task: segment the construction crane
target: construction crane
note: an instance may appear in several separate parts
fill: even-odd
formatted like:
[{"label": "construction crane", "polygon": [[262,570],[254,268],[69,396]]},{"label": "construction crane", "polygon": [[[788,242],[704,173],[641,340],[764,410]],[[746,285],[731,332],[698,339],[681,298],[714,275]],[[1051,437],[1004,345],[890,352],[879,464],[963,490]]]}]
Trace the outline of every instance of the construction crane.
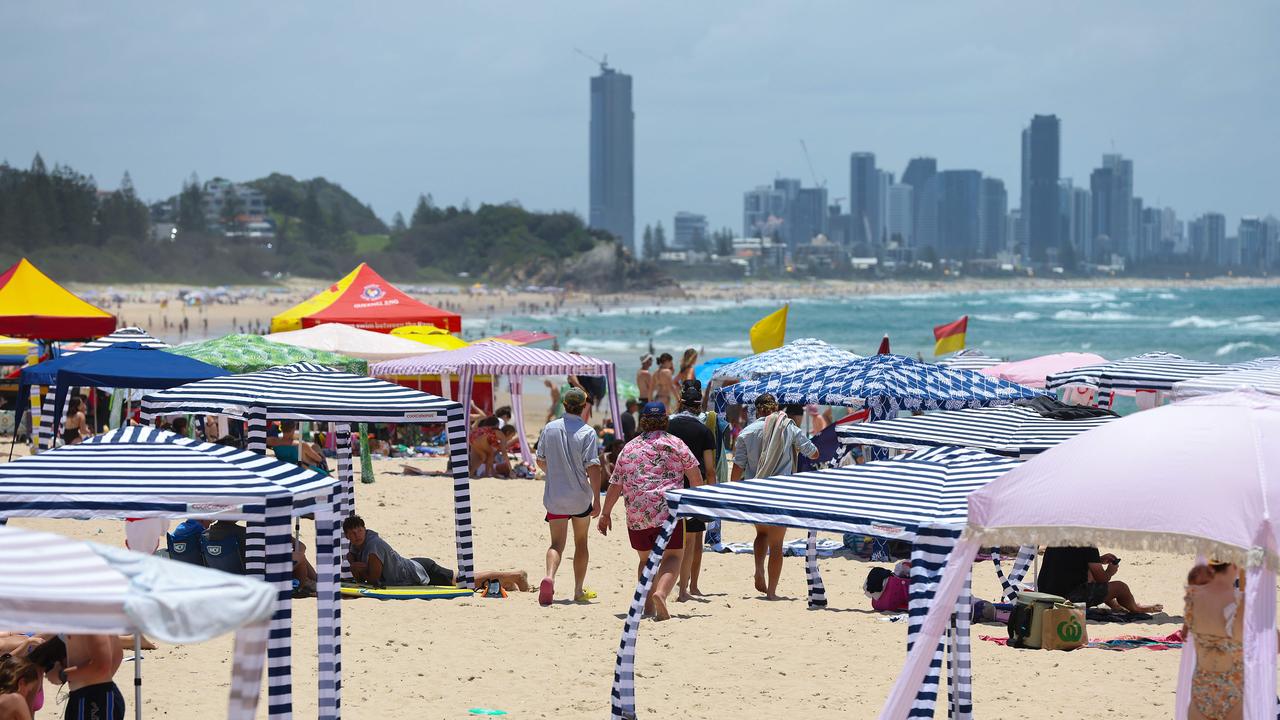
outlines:
[{"label": "construction crane", "polygon": [[593,56],[588,54],[579,48],[575,47],[574,51],[585,58],[586,58],[599,65],[602,72],[609,70],[607,63],[607,54],[603,55],[603,59],[598,59]]},{"label": "construction crane", "polygon": [[825,188],[826,181],[825,179],[819,182],[816,176],[816,172],[812,163],[810,155],[804,140],[800,139],[799,141],[807,163],[815,186],[821,188]]}]

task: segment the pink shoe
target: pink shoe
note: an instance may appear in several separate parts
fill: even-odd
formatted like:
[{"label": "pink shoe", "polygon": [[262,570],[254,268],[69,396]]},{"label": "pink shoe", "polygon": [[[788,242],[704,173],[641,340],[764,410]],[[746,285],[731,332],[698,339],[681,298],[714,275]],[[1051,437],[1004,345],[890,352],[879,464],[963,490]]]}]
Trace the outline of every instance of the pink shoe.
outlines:
[{"label": "pink shoe", "polygon": [[554,589],[554,583],[553,579],[548,577],[543,579],[540,583],[538,601],[541,606],[548,606],[552,604]]}]

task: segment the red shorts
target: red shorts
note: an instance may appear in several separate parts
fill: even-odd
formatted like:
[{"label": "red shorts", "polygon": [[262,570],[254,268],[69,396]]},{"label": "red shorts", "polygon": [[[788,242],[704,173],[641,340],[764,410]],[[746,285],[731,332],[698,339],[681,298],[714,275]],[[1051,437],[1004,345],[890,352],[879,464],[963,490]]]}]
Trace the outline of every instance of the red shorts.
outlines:
[{"label": "red shorts", "polygon": [[577,518],[589,517],[595,505],[591,505],[584,512],[574,515],[558,514],[546,513],[545,517],[545,521],[570,519]]},{"label": "red shorts", "polygon": [[[639,530],[628,529],[629,540],[632,548],[638,551],[651,551],[660,532],[660,527],[656,527]],[[684,531],[684,520],[679,520],[673,529],[672,535],[667,544],[667,549],[683,549]]]}]

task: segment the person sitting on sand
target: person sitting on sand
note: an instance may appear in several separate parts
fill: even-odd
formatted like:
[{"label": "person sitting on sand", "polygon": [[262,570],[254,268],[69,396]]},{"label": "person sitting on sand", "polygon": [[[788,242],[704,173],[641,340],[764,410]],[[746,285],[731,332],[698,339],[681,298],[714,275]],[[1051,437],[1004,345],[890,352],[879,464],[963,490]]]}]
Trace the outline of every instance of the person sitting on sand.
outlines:
[{"label": "person sitting on sand", "polygon": [[498,431],[499,419],[495,416],[489,416],[478,422],[469,439],[470,457],[470,465],[472,477],[494,477],[499,454],[503,445],[503,440]]},{"label": "person sitting on sand", "polygon": [[44,705],[43,678],[39,666],[22,657],[7,654],[0,657],[0,720],[31,720]]},{"label": "person sitting on sand", "polygon": [[[598,524],[599,532],[605,536],[612,527],[611,512],[620,495],[625,496],[627,525],[630,544],[639,556],[638,577],[642,575],[648,557],[669,514],[665,492],[683,487],[686,481],[691,488],[702,484],[698,460],[681,439],[667,432],[669,421],[664,405],[651,401],[641,410],[640,435],[624,446],[615,466]],[[679,579],[685,538],[684,520],[676,522],[646,601],[646,611],[659,621],[669,619],[666,597]]]},{"label": "person sitting on sand", "polygon": [[306,442],[296,437],[297,427],[297,422],[292,420],[281,421],[278,435],[274,437],[268,437],[266,441],[267,446],[272,448],[281,447],[296,447],[298,454],[298,463],[306,467],[316,467],[328,472],[328,465],[321,448],[315,444]]},{"label": "person sitting on sand", "polygon": [[[455,571],[441,565],[429,558],[406,558],[393,549],[377,532],[367,529],[364,520],[353,513],[343,521],[343,533],[351,545],[348,560],[352,574],[358,581],[380,586],[413,586],[418,585],[455,586],[458,582]],[[526,571],[476,571],[475,582],[478,587],[496,580],[507,590],[531,591]]]},{"label": "person sitting on sand", "polygon": [[1244,575],[1235,564],[1211,560],[1208,565],[1196,565],[1188,575],[1185,604],[1183,634],[1195,647],[1196,657],[1187,716],[1190,720],[1223,720],[1243,717],[1242,703],[1244,680],[1243,636],[1244,614],[1243,607]]},{"label": "person sitting on sand", "polygon": [[1163,606],[1158,604],[1144,605],[1137,603],[1128,585],[1122,581],[1113,580],[1119,569],[1120,559],[1109,553],[1101,556],[1097,547],[1047,547],[1045,552],[1037,579],[1038,592],[1061,596],[1074,603],[1090,606],[1105,604],[1116,612],[1149,614],[1163,611]]},{"label": "person sitting on sand", "polygon": [[[803,407],[789,404],[784,412],[778,412],[775,397],[765,392],[755,400],[756,420],[743,429],[737,440],[734,450],[734,465],[731,480],[736,481],[744,478],[759,478],[791,474],[795,465],[795,454],[799,453],[816,460],[820,452],[798,426],[797,421],[803,416]],[[786,527],[755,525],[756,536],[752,545],[755,562],[754,586],[770,600],[780,599],[776,592],[783,564]]]}]

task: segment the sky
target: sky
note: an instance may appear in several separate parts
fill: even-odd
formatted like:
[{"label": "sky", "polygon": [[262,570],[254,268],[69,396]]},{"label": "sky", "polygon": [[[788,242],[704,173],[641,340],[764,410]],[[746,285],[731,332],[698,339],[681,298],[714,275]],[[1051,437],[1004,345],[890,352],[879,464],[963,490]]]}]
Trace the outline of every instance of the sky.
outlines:
[{"label": "sky", "polygon": [[[1231,233],[1239,216],[1280,212],[1275,172],[1280,165],[1276,128],[1280,112],[1280,4],[1269,0],[1045,3],[1017,2],[881,2],[557,1],[317,3],[216,3],[64,2],[0,3],[0,158],[25,167],[35,154],[94,175],[102,188],[114,188],[127,169],[140,195],[152,201],[176,193],[189,174],[245,180],[277,171],[304,178],[322,175],[341,184],[388,220],[397,209],[409,215],[419,193],[431,193],[438,205],[517,201],[527,208],[585,213],[588,205],[589,78],[599,69],[575,47],[633,76],[636,125],[636,217],[638,229],[689,210],[740,232],[742,191],[782,176],[827,184],[830,199],[848,196],[850,152],[873,151],[880,166],[899,174],[913,155],[935,156],[941,169],[976,169],[1005,181],[1012,207],[1018,203],[1021,129],[1036,112],[1062,118],[1062,174],[1084,187],[1104,152],[1119,152],[1135,160],[1135,192],[1149,205],[1172,205],[1182,219],[1212,210],[1226,213]],[[806,142],[815,170],[807,164],[799,141]]]}]

